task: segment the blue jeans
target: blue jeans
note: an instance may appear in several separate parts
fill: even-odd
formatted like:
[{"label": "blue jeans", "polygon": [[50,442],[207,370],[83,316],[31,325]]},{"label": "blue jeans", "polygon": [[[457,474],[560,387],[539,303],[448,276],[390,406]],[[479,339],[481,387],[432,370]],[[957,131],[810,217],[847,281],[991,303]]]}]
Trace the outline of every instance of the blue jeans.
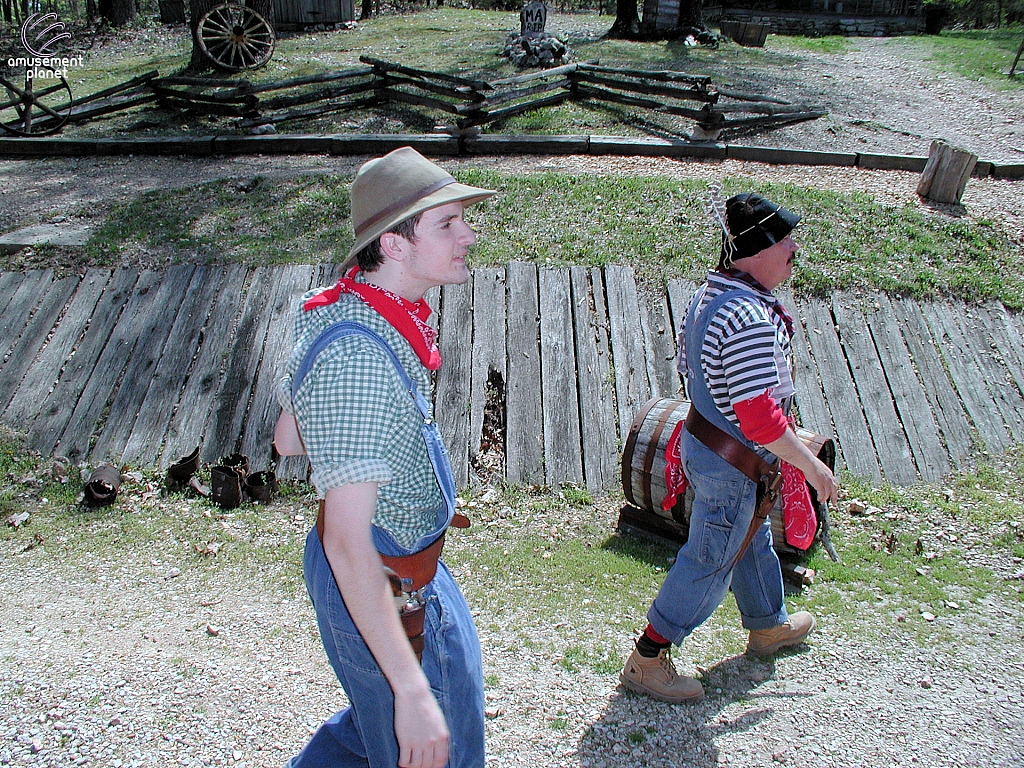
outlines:
[{"label": "blue jeans", "polygon": [[688,540],[680,550],[648,614],[648,620],[659,634],[678,645],[711,615],[732,588],[745,628],[751,631],[772,628],[787,621],[780,563],[772,547],[770,523],[765,520],[734,569],[729,569],[745,537],[754,514],[757,485],[707,448],[688,432],[682,431],[682,442],[685,473],[695,491]]},{"label": "blue jeans", "polygon": [[[322,641],[331,664],[352,705],[330,717],[316,732],[301,752],[288,763],[289,768],[396,768],[400,754],[394,730],[392,691],[346,609],[315,528],[307,536],[304,554],[304,576],[315,609]],[[450,768],[483,768],[485,761],[484,730],[484,699],[481,656],[478,639],[469,608],[446,566],[439,562],[436,576],[424,590],[426,601],[423,668],[450,730]],[[378,534],[375,529],[375,543],[388,554],[407,554]]]}]

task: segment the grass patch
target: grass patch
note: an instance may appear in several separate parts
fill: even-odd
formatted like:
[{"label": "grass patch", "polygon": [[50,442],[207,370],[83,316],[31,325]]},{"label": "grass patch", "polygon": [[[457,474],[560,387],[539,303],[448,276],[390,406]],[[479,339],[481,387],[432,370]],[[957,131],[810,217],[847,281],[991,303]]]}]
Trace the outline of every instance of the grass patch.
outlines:
[{"label": "grass patch", "polygon": [[[702,181],[643,177],[606,177],[549,173],[515,176],[471,169],[456,173],[462,182],[499,189],[500,195],[471,209],[468,216],[481,236],[471,255],[473,267],[527,261],[549,266],[627,264],[655,283],[674,277],[701,279],[718,248],[718,239],[703,210],[706,187]],[[1024,308],[1024,279],[1014,267],[1020,252],[995,222],[943,217],[915,207],[882,205],[869,195],[765,183],[759,191],[805,217],[796,235],[803,245],[792,285],[797,292],[827,295],[838,289],[874,289],[921,298],[952,296],[968,300],[999,299],[1012,308]],[[251,264],[309,263],[342,258],[350,244],[348,177],[307,176],[270,183],[255,178],[244,182],[219,181],[186,189],[150,192],[112,209],[103,226],[91,238],[87,251],[94,264],[116,264],[136,249],[148,253],[151,261],[243,262]],[[749,188],[746,180],[726,178],[723,183],[728,194]]]},{"label": "grass patch", "polygon": [[953,71],[972,80],[976,80],[995,90],[1019,90],[1024,88],[1024,79],[1017,77],[1011,79],[1006,76],[1024,34],[1024,26],[1018,24],[1001,28],[973,30],[945,30],[939,35],[928,35],[907,39],[907,44],[917,47],[939,73]]},{"label": "grass patch", "polygon": [[816,37],[809,37],[781,35],[770,35],[766,43],[770,48],[782,51],[805,52],[824,54],[844,54],[854,50],[854,44],[846,37],[835,35]]}]

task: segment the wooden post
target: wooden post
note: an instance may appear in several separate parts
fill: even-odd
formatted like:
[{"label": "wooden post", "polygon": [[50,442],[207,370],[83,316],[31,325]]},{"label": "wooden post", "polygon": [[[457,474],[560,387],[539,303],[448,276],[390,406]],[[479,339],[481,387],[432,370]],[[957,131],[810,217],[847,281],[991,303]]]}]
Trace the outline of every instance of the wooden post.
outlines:
[{"label": "wooden post", "polygon": [[957,149],[941,140],[934,140],[931,145],[928,160],[917,187],[917,193],[922,197],[935,202],[959,204],[970,176],[977,162],[978,157],[966,151]]}]

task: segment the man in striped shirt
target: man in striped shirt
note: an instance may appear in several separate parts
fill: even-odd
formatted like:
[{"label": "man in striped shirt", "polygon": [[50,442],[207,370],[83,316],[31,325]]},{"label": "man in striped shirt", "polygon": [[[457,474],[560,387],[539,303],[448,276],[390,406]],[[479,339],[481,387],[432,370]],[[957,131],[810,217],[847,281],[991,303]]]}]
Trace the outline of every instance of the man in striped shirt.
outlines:
[{"label": "man in striped shirt", "polygon": [[[679,371],[685,374],[692,405],[704,420],[706,437],[723,433],[770,464],[779,458],[801,470],[822,501],[837,501],[837,484],[832,472],[801,443],[787,421],[794,390],[791,359],[792,320],[771,292],[791,275],[798,244],[790,234],[800,217],[751,192],[730,198],[722,215],[723,245],[719,263],[693,297],[679,340]],[[649,623],[619,678],[625,687],[667,702],[698,702],[704,695],[698,680],[678,675],[668,655],[672,644],[679,644],[711,615],[731,588],[749,637],[747,652],[763,656],[802,642],[816,624],[808,612],[786,613],[780,564],[772,547],[770,525],[766,518],[745,545],[759,496],[759,484],[694,436],[690,417],[682,439],[683,467],[694,492],[689,534],[648,614]]]}]

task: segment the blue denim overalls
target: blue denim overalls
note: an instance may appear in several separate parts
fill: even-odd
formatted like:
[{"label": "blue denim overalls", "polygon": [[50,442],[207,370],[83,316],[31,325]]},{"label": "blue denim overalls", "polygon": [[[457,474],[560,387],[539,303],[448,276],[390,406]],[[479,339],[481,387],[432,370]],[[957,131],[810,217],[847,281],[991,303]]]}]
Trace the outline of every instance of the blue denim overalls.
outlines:
[{"label": "blue denim overalls", "polygon": [[[288,763],[289,768],[343,768],[354,767],[393,768],[398,765],[399,751],[393,723],[394,700],[392,690],[353,622],[342,599],[315,527],[307,535],[304,553],[304,579],[316,613],[322,641],[331,664],[352,705],[334,714],[317,730],[302,751]],[[440,561],[435,577],[422,591],[425,607],[423,670],[444,714],[450,733],[450,768],[483,768],[485,761],[484,730],[484,699],[480,647],[470,611],[448,568]],[[449,460],[427,404],[385,340],[372,331],[350,320],[329,327],[311,346],[293,381],[293,394],[312,365],[313,357],[339,335],[359,334],[375,340],[387,352],[423,418],[422,431],[444,501],[437,513],[435,529],[408,548],[400,546],[386,530],[373,525],[371,537],[379,554],[398,557],[418,552],[433,543],[448,527],[454,514],[455,486]]]},{"label": "blue denim overalls", "polygon": [[[684,430],[681,445],[685,473],[694,491],[688,541],[683,545],[648,613],[648,620],[659,634],[678,645],[713,613],[731,586],[746,630],[764,630],[784,623],[787,619],[780,565],[771,543],[770,523],[766,519],[735,568],[727,569],[739,550],[754,515],[757,485]],[[740,289],[732,289],[714,298],[700,315],[696,314],[701,299],[692,302],[685,324],[684,341],[686,346],[687,388],[693,405],[709,422],[750,447],[751,443],[716,407],[700,367],[702,341],[715,314],[727,301],[739,294],[755,295]]]}]

